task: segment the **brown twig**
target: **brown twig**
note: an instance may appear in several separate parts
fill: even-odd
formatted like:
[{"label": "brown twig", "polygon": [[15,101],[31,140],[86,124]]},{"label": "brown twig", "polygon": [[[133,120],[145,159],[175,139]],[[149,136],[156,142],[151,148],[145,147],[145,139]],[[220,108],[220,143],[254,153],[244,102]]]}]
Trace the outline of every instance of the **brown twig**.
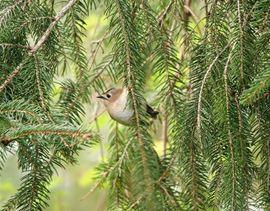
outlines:
[{"label": "brown twig", "polygon": [[1,42],[0,47],[5,48],[9,47],[11,48],[15,47],[13,48],[20,48],[29,50],[30,49],[29,46],[22,45],[18,44],[10,43],[2,43]]},{"label": "brown twig", "polygon": [[262,24],[259,28],[259,31],[262,32],[264,31],[265,27],[268,22],[268,20],[267,22],[270,11],[270,5],[268,9],[268,10],[265,16]]},{"label": "brown twig", "polygon": [[171,0],[167,6],[163,11],[159,13],[157,17],[159,27],[160,26],[162,26],[165,18],[166,18],[167,13],[171,10],[172,6],[175,2],[175,0]]},{"label": "brown twig", "polygon": [[[75,4],[77,0],[70,0],[61,10],[53,19],[55,20],[52,22],[51,23],[47,29],[43,34],[36,44],[31,48],[30,47],[29,56],[32,56],[41,48],[48,38],[53,29],[61,18],[62,18],[69,9]],[[21,62],[15,69],[7,78],[4,82],[0,87],[0,91],[1,93],[4,89],[13,79],[19,72],[22,69],[24,62]]]},{"label": "brown twig", "polygon": [[21,62],[15,69],[6,79],[2,85],[0,87],[0,92],[2,92],[5,87],[9,84],[18,73],[21,69],[23,66],[23,62]]},{"label": "brown twig", "polygon": [[162,123],[163,133],[162,135],[163,137],[163,156],[166,157],[167,146],[168,142],[168,114],[166,110],[165,109],[164,116]]},{"label": "brown twig", "polygon": [[184,5],[183,22],[183,31],[184,35],[183,37],[184,41],[182,46],[181,61],[184,61],[186,54],[186,50],[188,47],[189,42],[188,37],[188,27],[189,19],[191,15],[191,9],[189,9],[191,4],[191,0],[186,0],[184,1]]},{"label": "brown twig", "polygon": [[0,26],[1,26],[5,19],[18,5],[24,1],[22,0],[18,0],[20,1],[17,1],[12,5],[8,7],[1,11],[0,12],[0,16],[1,14],[0,19]]},{"label": "brown twig", "polygon": [[170,160],[167,166],[167,167],[162,174],[158,180],[158,182],[160,182],[165,179],[168,175],[171,168],[176,158],[176,154],[174,154],[172,158]]},{"label": "brown twig", "polygon": [[53,29],[58,22],[65,14],[76,2],[78,0],[70,0],[62,9],[54,18],[54,20],[49,26],[42,36],[33,48],[30,50],[29,55],[31,56],[36,53],[36,52],[45,42],[48,38]]},{"label": "brown twig", "polygon": [[2,136],[0,138],[0,142],[2,142],[6,144],[15,140],[19,138],[22,138],[26,136],[33,135],[54,135],[63,136],[76,137],[80,137],[83,139],[88,139],[92,137],[92,134],[90,133],[83,133],[79,131],[72,132],[70,131],[52,130],[49,130],[45,131],[30,131],[22,132],[22,133],[12,137],[8,137]]},{"label": "brown twig", "polygon": [[79,200],[82,201],[84,200],[92,193],[103,183],[105,178],[107,178],[110,172],[111,171],[106,171],[108,172],[104,172],[102,175],[102,179],[100,179],[87,193]]},{"label": "brown twig", "polygon": [[267,92],[262,95],[263,96],[257,97],[255,101],[258,101],[263,99],[264,98],[268,97],[270,95],[270,91]]}]

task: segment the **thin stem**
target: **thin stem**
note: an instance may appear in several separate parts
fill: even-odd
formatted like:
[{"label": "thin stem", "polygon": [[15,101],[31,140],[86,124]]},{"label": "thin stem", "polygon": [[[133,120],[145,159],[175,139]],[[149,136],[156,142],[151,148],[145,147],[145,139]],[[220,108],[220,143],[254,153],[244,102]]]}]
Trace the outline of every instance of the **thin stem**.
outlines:
[{"label": "thin stem", "polygon": [[237,6],[238,16],[238,20],[240,35],[240,75],[242,80],[243,80],[244,74],[244,65],[243,67],[244,58],[242,57],[244,57],[243,53],[244,55],[243,48],[244,48],[243,45],[243,38],[244,34],[242,26],[241,13],[240,4],[240,0],[237,0]]},{"label": "thin stem", "polygon": [[[236,205],[235,197],[236,179],[236,171],[234,153],[234,147],[232,134],[231,130],[230,115],[230,102],[228,84],[228,75],[227,75],[229,63],[231,59],[233,49],[232,51],[231,49],[231,51],[226,62],[226,64],[224,70],[224,75],[226,102],[227,121],[227,131],[228,139],[230,150],[231,161],[232,169],[232,179],[231,177],[232,182],[231,186],[232,194],[231,196],[232,210],[234,210]],[[235,44],[232,48],[232,49],[234,48]]]},{"label": "thin stem", "polygon": [[13,79],[19,72],[22,68],[23,66],[23,62],[21,62],[15,69],[6,79],[4,82],[0,87],[0,94],[4,89]]},{"label": "thin stem", "polygon": [[217,55],[213,61],[209,66],[204,76],[200,87],[198,99],[197,114],[197,125],[196,127],[198,131],[200,131],[201,123],[201,115],[202,101],[202,97],[204,86],[206,83],[206,81],[214,65],[217,61],[218,59],[223,53],[230,45],[230,42],[228,42],[228,43],[222,50],[218,55],[217,53]]},{"label": "thin stem", "polygon": [[163,156],[166,157],[167,146],[168,140],[168,115],[167,111],[165,111],[162,123],[163,133]]}]

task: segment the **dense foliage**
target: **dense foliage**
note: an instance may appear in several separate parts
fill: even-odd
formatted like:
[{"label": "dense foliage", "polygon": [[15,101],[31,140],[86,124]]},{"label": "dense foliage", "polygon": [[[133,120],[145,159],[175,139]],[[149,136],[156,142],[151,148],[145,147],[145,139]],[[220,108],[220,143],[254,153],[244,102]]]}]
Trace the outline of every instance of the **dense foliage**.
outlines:
[{"label": "dense foliage", "polygon": [[[270,115],[269,111],[270,65],[270,0],[225,1],[217,0],[194,1],[190,0],[139,1],[117,0],[96,1],[92,0],[67,0],[63,1],[49,0],[1,0],[0,5],[0,143],[0,171],[3,167],[8,153],[16,153],[18,157],[18,168],[24,172],[18,192],[4,205],[3,210],[43,210],[47,205],[49,197],[48,185],[54,172],[59,167],[64,167],[66,163],[76,163],[76,156],[83,147],[88,147],[100,140],[94,133],[81,127],[85,104],[92,104],[91,97],[95,91],[99,93],[105,90],[112,84],[121,84],[129,89],[129,103],[134,110],[136,126],[127,128],[121,127],[116,123],[111,126],[110,141],[110,157],[97,167],[96,184],[93,189],[108,183],[108,210],[249,210],[255,208],[270,209]],[[89,63],[83,43],[85,33],[85,18],[89,12],[100,9],[108,21],[108,27],[97,44]],[[162,123],[165,150],[163,156],[159,156],[154,149],[153,132],[155,126],[148,118],[142,105],[145,90],[154,84],[155,105],[160,111],[159,119]],[[70,74],[71,68],[73,77],[56,84],[54,78]],[[96,61],[96,56],[101,49],[105,49],[101,59]]]}]

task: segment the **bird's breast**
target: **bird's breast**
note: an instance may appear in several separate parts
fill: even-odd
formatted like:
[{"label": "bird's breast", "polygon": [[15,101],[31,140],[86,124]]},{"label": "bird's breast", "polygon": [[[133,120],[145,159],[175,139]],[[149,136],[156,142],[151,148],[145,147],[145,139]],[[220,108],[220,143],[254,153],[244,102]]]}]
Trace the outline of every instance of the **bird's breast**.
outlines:
[{"label": "bird's breast", "polygon": [[109,111],[109,113],[111,117],[112,118],[117,121],[123,124],[127,125],[131,124],[133,115],[133,111],[132,111],[129,109],[123,109],[125,110],[115,108],[115,109]]},{"label": "bird's breast", "polygon": [[125,125],[130,125],[132,122],[132,118],[134,113],[132,109],[127,105],[127,93],[123,93],[119,98],[119,99],[114,102],[107,107],[108,112],[111,117],[112,118],[117,121]]}]

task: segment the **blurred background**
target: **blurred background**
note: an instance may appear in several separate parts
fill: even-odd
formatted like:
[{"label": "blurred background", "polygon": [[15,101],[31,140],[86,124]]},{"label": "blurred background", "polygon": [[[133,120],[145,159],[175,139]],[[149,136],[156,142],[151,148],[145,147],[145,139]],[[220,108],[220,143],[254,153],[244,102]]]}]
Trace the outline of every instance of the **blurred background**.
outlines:
[{"label": "blurred background", "polygon": [[[102,211],[106,209],[106,184],[103,185],[103,189],[97,188],[92,191],[96,184],[95,178],[96,174],[95,167],[103,160],[108,159],[108,138],[110,131],[111,125],[115,124],[104,110],[103,105],[96,99],[97,93],[93,90],[91,104],[84,105],[86,114],[83,118],[84,120],[82,127],[86,128],[90,128],[99,134],[103,142],[90,149],[86,149],[80,152],[77,165],[69,165],[64,169],[58,169],[58,174],[53,175],[53,179],[49,188],[51,192],[51,197],[47,211],[90,211]],[[108,39],[108,35],[107,31],[108,21],[105,16],[104,6],[101,3],[96,10],[91,11],[89,17],[85,18],[86,28],[86,36],[83,38],[90,68],[98,64],[107,52],[110,52],[112,47]],[[6,165],[1,173],[0,182],[0,207],[14,194],[19,186],[22,173],[18,171],[17,164],[17,159],[16,155],[10,154]],[[164,152],[161,117],[152,124],[151,129],[156,149],[161,156]],[[154,99],[157,92],[154,77],[150,75],[147,81],[145,96],[150,105],[155,105]],[[202,5],[202,1],[193,1],[189,8],[192,8],[192,17],[195,21],[202,26],[198,28],[203,28],[203,23],[200,21],[203,11],[201,11]],[[58,84],[65,79],[69,78],[74,79],[74,72],[71,65],[68,74],[57,76],[55,80],[54,94],[56,99],[59,88]],[[158,11],[162,11],[169,1],[156,1],[149,1]],[[101,77],[108,88],[115,87],[121,87],[121,84],[113,84],[105,74]],[[181,37],[176,41],[181,42]],[[155,108],[158,110],[162,110],[162,108]],[[119,126],[124,130],[124,127]]]}]

